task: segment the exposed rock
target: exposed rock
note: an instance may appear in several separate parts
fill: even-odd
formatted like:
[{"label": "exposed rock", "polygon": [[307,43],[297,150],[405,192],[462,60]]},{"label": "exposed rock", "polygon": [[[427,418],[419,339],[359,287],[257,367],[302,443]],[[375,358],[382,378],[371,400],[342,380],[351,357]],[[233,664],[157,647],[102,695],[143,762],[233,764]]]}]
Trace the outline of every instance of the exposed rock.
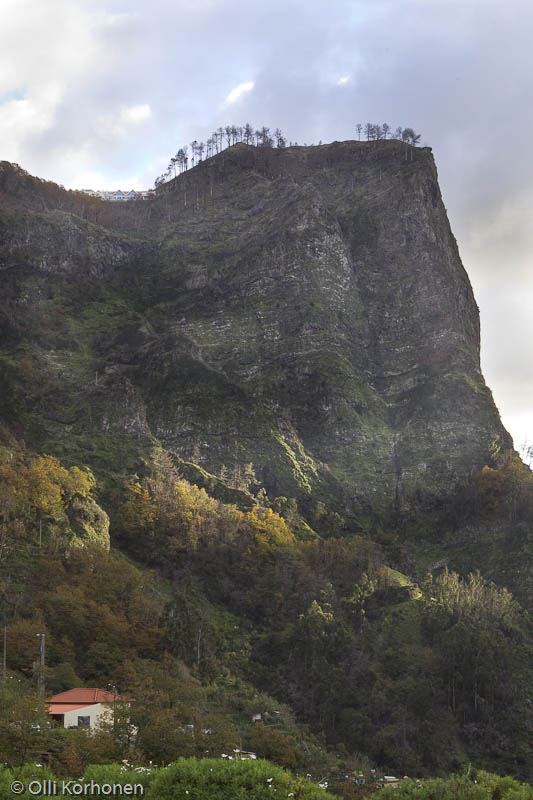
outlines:
[{"label": "exposed rock", "polygon": [[[2,164],[0,187],[9,201],[0,214],[0,269],[16,273],[4,292],[3,327],[12,344],[4,350],[3,369],[12,397],[3,400],[3,418],[22,427],[33,446],[64,440],[64,424],[75,434],[94,430],[137,439],[157,437],[163,445],[216,474],[225,465],[250,463],[270,493],[326,499],[345,513],[406,508],[450,495],[478,469],[495,461],[512,446],[480,371],[478,310],[448,222],[430,148],[412,149],[392,140],[276,150],[234,146],[164,186],[155,200],[118,209],[53,188]],[[30,353],[38,384],[13,363],[22,353]],[[30,323],[22,330],[17,317],[27,313]],[[53,308],[64,330],[59,338]]]}]

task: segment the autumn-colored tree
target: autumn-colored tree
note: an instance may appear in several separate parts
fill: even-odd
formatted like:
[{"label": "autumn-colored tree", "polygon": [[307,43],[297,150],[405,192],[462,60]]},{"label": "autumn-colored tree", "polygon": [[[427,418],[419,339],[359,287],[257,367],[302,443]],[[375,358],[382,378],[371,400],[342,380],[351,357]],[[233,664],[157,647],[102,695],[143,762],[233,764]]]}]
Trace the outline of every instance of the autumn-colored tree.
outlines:
[{"label": "autumn-colored tree", "polygon": [[156,518],[156,504],[152,496],[146,483],[142,484],[138,481],[134,483],[126,485],[122,502],[120,508],[121,525],[132,534],[141,532],[148,533],[153,531],[153,525]]},{"label": "autumn-colored tree", "polygon": [[259,509],[258,507],[254,507],[250,512],[246,513],[244,520],[248,525],[257,545],[259,552],[265,554],[271,551],[276,547],[293,545],[295,541],[294,535],[289,529],[284,519],[276,513],[270,508]]},{"label": "autumn-colored tree", "polygon": [[259,757],[267,759],[284,767],[295,769],[298,764],[298,753],[294,738],[280,731],[270,727],[262,723],[256,723],[248,740],[248,747],[255,752]]},{"label": "autumn-colored tree", "polygon": [[43,521],[47,530],[54,530],[61,540],[68,541],[69,522],[68,513],[80,501],[89,499],[96,481],[89,469],[83,470],[75,466],[68,469],[62,466],[58,460],[48,455],[36,456],[20,451],[9,465],[0,466],[0,561],[18,545],[33,542],[42,542]]},{"label": "autumn-colored tree", "polygon": [[505,463],[497,468],[486,466],[475,476],[475,484],[482,510],[489,512],[502,511],[508,512],[511,518],[515,518],[520,509],[527,512],[533,504],[533,474],[517,455],[512,455]]}]

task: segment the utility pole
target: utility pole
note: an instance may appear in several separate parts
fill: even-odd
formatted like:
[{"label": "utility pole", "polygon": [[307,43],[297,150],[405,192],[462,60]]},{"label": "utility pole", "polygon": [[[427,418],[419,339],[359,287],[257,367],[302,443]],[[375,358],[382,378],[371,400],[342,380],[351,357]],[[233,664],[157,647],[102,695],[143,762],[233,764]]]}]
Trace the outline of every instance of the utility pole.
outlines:
[{"label": "utility pole", "polygon": [[5,684],[7,677],[7,626],[8,625],[4,624],[3,631],[3,681]]},{"label": "utility pole", "polygon": [[113,692],[113,728],[115,732],[116,730],[116,711],[117,693],[117,689],[116,685],[112,684],[108,684],[108,690],[112,690]]},{"label": "utility pole", "polygon": [[39,633],[35,635],[40,637],[40,656],[39,677],[38,681],[39,691],[39,695],[44,699],[45,691],[45,674],[44,670],[45,666],[45,633]]}]

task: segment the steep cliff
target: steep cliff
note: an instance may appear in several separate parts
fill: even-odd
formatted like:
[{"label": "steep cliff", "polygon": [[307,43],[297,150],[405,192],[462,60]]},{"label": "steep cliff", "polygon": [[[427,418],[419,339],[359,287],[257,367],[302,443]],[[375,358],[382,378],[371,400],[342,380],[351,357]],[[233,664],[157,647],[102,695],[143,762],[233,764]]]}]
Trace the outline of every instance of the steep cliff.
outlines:
[{"label": "steep cliff", "polygon": [[484,465],[493,463],[512,447],[480,370],[478,310],[443,206],[431,151],[390,142],[347,142],[274,150],[235,145],[165,185],[154,200],[118,208],[36,180],[4,162],[0,167],[1,368],[4,388],[0,411],[5,424],[35,447],[62,457],[84,459],[103,475],[133,468],[155,440],[212,473],[250,462],[269,493],[324,500],[341,511],[357,515],[442,502]]}]

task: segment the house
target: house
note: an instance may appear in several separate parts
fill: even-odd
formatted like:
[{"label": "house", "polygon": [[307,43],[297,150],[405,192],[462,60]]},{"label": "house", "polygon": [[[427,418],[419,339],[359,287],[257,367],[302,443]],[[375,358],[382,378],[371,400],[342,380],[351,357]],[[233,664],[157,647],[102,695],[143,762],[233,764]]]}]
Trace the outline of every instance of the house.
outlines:
[{"label": "house", "polygon": [[120,189],[110,193],[109,198],[109,200],[113,202],[126,201],[128,200],[128,195]]},{"label": "house", "polygon": [[117,702],[123,703],[129,701],[117,694],[97,688],[74,688],[45,699],[48,706],[48,714],[63,728],[81,727],[96,728],[100,723],[105,721],[112,722],[115,708]]}]

